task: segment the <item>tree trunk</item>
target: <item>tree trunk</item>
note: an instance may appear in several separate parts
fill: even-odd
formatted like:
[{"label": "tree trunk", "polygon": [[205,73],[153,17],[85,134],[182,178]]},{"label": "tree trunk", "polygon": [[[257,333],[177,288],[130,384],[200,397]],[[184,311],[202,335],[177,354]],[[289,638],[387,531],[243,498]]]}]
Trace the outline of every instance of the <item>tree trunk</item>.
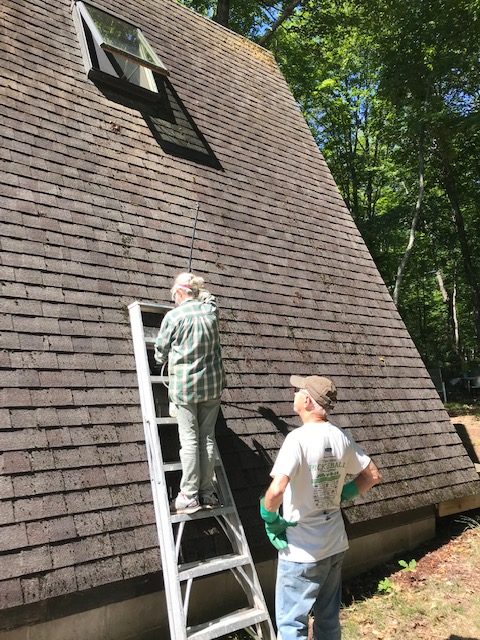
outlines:
[{"label": "tree trunk", "polygon": [[424,192],[424,167],[423,130],[419,137],[419,149],[418,153],[419,167],[419,182],[418,195],[410,230],[409,240],[402,259],[398,268],[393,295],[394,304],[398,307],[399,295],[401,286],[407,263],[411,254],[413,247],[417,225],[419,220],[422,207]]},{"label": "tree trunk", "polygon": [[302,0],[291,0],[283,9],[279,16],[265,34],[258,39],[258,44],[264,46],[273,35],[284,22],[292,15],[295,10],[297,6],[301,4]]},{"label": "tree trunk", "polygon": [[454,285],[452,299],[452,315],[454,330],[455,345],[457,353],[460,359],[461,357],[460,340],[458,319],[456,302],[457,296],[457,289],[456,282],[454,282]]},{"label": "tree trunk", "polygon": [[448,155],[445,142],[439,137],[437,137],[439,152],[441,163],[442,179],[444,188],[451,206],[452,214],[455,224],[462,256],[464,271],[466,280],[472,291],[474,315],[475,331],[478,339],[480,342],[480,285],[471,256],[470,248],[465,228],[464,218],[460,207],[456,182],[452,165]]},{"label": "tree trunk", "polygon": [[214,21],[226,27],[230,26],[229,25],[230,9],[230,0],[217,0],[216,12],[213,18]]},{"label": "tree trunk", "polygon": [[451,297],[449,294],[444,283],[442,271],[440,269],[436,271],[436,277],[443,301],[445,304],[447,309],[448,319],[453,338],[454,350],[459,360],[461,359],[460,348],[459,330],[456,305],[456,284],[454,281],[453,293]]}]

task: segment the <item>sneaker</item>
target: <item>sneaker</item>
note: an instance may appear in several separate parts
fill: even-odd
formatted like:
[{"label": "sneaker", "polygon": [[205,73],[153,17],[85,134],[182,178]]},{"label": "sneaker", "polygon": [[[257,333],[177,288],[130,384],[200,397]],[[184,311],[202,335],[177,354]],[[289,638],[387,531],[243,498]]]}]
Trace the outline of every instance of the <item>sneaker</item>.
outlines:
[{"label": "sneaker", "polygon": [[201,506],[197,496],[190,497],[186,496],[183,492],[179,492],[175,500],[172,501],[170,505],[170,511],[173,513],[180,513],[191,514],[201,509]]},{"label": "sneaker", "polygon": [[217,508],[221,505],[217,497],[214,493],[209,494],[205,494],[200,496],[200,504],[202,508],[207,509],[212,509]]}]

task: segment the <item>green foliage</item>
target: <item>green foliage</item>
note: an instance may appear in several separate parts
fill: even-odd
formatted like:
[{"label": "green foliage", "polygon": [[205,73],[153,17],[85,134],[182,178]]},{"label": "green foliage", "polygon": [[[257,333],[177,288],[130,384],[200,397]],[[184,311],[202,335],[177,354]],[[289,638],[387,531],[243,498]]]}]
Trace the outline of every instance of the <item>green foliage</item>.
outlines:
[{"label": "green foliage", "polygon": [[404,571],[411,571],[411,572],[415,571],[416,567],[417,567],[417,563],[415,559],[413,559],[408,562],[404,560],[402,560],[398,561],[398,564],[402,567]]},{"label": "green foliage", "polygon": [[480,419],[480,405],[473,403],[467,404],[463,402],[446,402],[445,407],[451,417],[470,415],[475,416]]},{"label": "green foliage", "polygon": [[[465,0],[458,5],[454,0],[404,3],[392,0],[338,1],[308,7],[280,32],[272,46],[350,210],[391,293],[394,287],[398,268],[405,250],[417,195],[419,138],[424,137],[425,175],[425,195],[413,251],[400,289],[399,310],[426,364],[454,369],[467,368],[479,355],[479,340],[475,325],[475,300],[472,281],[479,281],[480,229],[480,135],[479,118],[473,114],[479,105],[479,35],[478,5]],[[459,199],[468,240],[462,244],[457,225],[452,223],[452,198]],[[460,342],[454,340],[452,301],[455,296]],[[469,279],[465,271],[465,251],[470,252],[473,277]],[[444,301],[438,285],[437,272],[441,272],[448,299]],[[453,175],[454,189],[447,193],[445,174]]]},{"label": "green foliage", "polygon": [[377,591],[381,593],[389,593],[393,592],[394,588],[393,582],[387,577],[381,580],[380,580],[377,587]]},{"label": "green foliage", "polygon": [[[389,290],[394,291],[398,269],[407,245],[419,184],[419,151],[423,151],[425,191],[412,253],[406,266],[398,301],[399,310],[427,366],[441,366],[453,371],[468,370],[480,357],[480,114],[480,5],[478,0],[323,0],[305,0],[274,34],[267,44],[277,59]],[[254,40],[266,31],[289,3],[257,2],[253,0],[231,0],[230,27]],[[185,0],[186,4],[212,17],[215,12],[216,0]],[[455,335],[455,322],[458,328],[458,340]]]},{"label": "green foliage", "polygon": [[[265,33],[278,17],[282,10],[288,3],[286,0],[278,2],[274,0],[266,0],[260,3],[256,0],[229,0],[229,14],[228,27],[234,31],[250,38],[256,39]],[[195,10],[205,16],[212,18],[216,15],[218,0],[183,0],[183,4]]]}]

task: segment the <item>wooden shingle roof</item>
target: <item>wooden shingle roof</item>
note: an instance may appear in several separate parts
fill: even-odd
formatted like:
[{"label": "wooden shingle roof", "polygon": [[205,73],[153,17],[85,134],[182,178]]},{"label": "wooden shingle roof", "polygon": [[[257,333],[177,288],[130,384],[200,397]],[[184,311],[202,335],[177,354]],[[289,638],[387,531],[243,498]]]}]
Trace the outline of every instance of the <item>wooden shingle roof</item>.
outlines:
[{"label": "wooden shingle roof", "polygon": [[134,299],[167,302],[172,276],[186,268],[197,203],[199,211],[192,266],[219,297],[222,309],[222,341],[228,380],[219,439],[237,500],[253,545],[260,545],[256,502],[286,431],[294,423],[290,373],[330,375],[340,391],[333,421],[349,430],[382,469],[384,483],[347,510],[347,518],[355,523],[478,492],[477,474],[447,416],[417,352],[277,66],[268,52],[169,0],[102,0],[102,5],[139,25],[169,70],[172,84],[223,168],[212,168],[162,152],[139,112],[106,99],[87,78],[68,0],[4,0],[0,35],[2,124],[0,152],[3,161],[1,259],[2,321],[0,447],[4,453],[1,479],[1,608],[15,607],[156,572],[159,562],[127,307]]}]

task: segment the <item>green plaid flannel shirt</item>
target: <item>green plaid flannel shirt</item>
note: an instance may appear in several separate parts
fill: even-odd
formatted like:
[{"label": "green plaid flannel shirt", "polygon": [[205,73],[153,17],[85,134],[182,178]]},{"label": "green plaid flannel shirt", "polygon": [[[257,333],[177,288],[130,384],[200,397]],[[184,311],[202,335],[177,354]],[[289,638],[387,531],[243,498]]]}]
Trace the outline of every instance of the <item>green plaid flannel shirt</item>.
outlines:
[{"label": "green plaid flannel shirt", "polygon": [[220,397],[224,386],[224,375],[218,326],[218,310],[215,298],[211,293],[204,292],[200,299],[189,299],[170,311],[164,317],[155,344],[155,360],[160,363],[166,362],[168,357],[169,395],[170,402],[180,405],[202,402]]}]

